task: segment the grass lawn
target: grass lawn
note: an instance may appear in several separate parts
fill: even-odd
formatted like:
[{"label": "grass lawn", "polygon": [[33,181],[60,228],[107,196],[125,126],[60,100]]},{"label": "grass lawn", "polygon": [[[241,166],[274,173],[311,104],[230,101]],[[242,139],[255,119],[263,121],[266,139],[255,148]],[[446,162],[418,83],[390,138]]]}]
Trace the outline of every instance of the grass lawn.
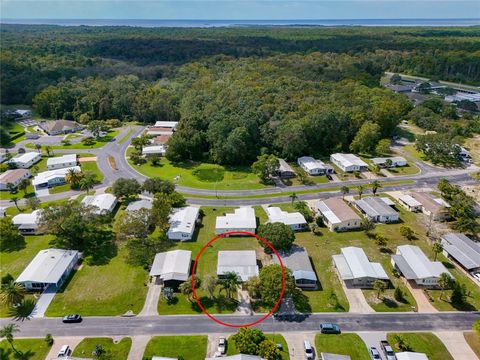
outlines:
[{"label": "grass lawn", "polygon": [[[261,184],[257,175],[253,174],[248,167],[224,167],[219,165],[202,163],[188,163],[174,164],[163,157],[159,166],[154,166],[149,162],[140,166],[134,165],[130,160],[129,162],[132,167],[144,175],[151,177],[160,177],[163,179],[173,181],[177,184],[190,187],[197,188],[227,190],[260,189],[268,186]],[[178,181],[174,180],[179,177]]]},{"label": "grass lawn", "polygon": [[103,175],[103,174],[99,169],[97,164],[96,161],[89,161],[85,162],[81,162],[81,168],[83,172],[90,172],[95,174],[96,176],[97,181],[99,182],[103,181],[104,176]]},{"label": "grass lawn", "polygon": [[413,175],[419,173],[420,170],[413,164],[409,162],[406,166],[393,168],[387,169],[387,171],[394,175],[399,176],[409,175]]},{"label": "grass lawn", "polygon": [[113,339],[107,337],[95,338],[87,338],[89,337],[83,339],[75,349],[72,356],[79,357],[88,358],[92,357],[92,353],[97,345],[101,345],[106,352],[110,355],[112,359],[127,359],[132,343],[131,338],[127,337],[116,343],[113,342]]},{"label": "grass lawn", "polygon": [[357,334],[349,333],[335,335],[329,334],[317,334],[315,338],[315,348],[317,356],[322,352],[332,353],[345,355],[349,355],[352,359],[359,360],[369,360],[370,358],[367,347],[361,338]]},{"label": "grass lawn", "polygon": [[465,339],[468,344],[472,349],[476,355],[480,358],[480,335],[474,332],[464,332],[464,335]]},{"label": "grass lawn", "polygon": [[[273,341],[277,344],[281,344],[282,348],[281,352],[282,360],[288,360],[290,359],[288,346],[284,338],[281,334],[265,334],[266,338]],[[227,343],[227,355],[235,355],[240,353],[236,348],[234,341],[230,338],[233,338],[230,336]]]},{"label": "grass lawn", "polygon": [[147,346],[143,356],[143,360],[150,360],[152,356],[175,357],[175,358],[181,356],[187,360],[204,360],[206,356],[208,337],[204,335],[202,336],[158,336],[152,337]]},{"label": "grass lawn", "polygon": [[[25,359],[34,360],[44,360],[49,352],[50,348],[47,344],[43,339],[15,339],[13,344],[17,350],[25,354]],[[18,359],[7,340],[2,340],[0,343],[0,359],[5,360],[11,360]]]},{"label": "grass lawn", "polygon": [[427,161],[425,158],[424,154],[416,149],[415,145],[411,144],[410,144],[402,147],[403,150],[410,155],[418,160],[423,161]]},{"label": "grass lawn", "polygon": [[[256,238],[250,237],[228,237],[216,241],[206,250],[202,254],[196,270],[196,275],[201,279],[207,274],[216,274],[217,258],[217,254],[219,250],[238,250],[253,249],[258,250],[257,254],[264,254]],[[197,230],[192,241],[188,242],[179,242],[173,243],[172,249],[180,249],[192,251],[192,259],[195,259],[203,246],[210,240],[216,236],[215,231],[215,225],[216,217],[228,213],[233,212],[235,208],[215,207],[201,207],[204,214],[201,225]],[[196,304],[194,300],[190,301],[183,295],[178,292],[176,303],[168,305],[165,300],[161,299],[158,305],[158,310],[160,314],[196,314],[201,313],[201,310]],[[234,311],[235,307],[225,303],[223,299],[225,292],[221,292],[218,287],[216,301],[211,301],[203,290],[197,290],[197,295],[205,308],[214,313],[230,313]],[[261,207],[254,207],[258,220],[258,224],[264,223],[268,218]]]},{"label": "grass lawn", "polygon": [[387,339],[392,346],[395,352],[401,351],[396,347],[395,335],[400,335],[404,339],[406,343],[411,349],[411,351],[416,352],[425,353],[429,360],[453,360],[453,358],[444,345],[438,337],[431,333],[387,333]]},{"label": "grass lawn", "polygon": [[80,270],[76,271],[63,289],[58,292],[47,311],[46,316],[61,316],[67,313],[79,313],[85,316],[106,315],[114,316],[123,314],[130,310],[137,314],[143,307],[147,290],[146,284],[147,278],[147,272],[142,268],[129,265],[125,262],[126,248],[120,247],[116,256],[106,265],[89,265],[84,263]]}]

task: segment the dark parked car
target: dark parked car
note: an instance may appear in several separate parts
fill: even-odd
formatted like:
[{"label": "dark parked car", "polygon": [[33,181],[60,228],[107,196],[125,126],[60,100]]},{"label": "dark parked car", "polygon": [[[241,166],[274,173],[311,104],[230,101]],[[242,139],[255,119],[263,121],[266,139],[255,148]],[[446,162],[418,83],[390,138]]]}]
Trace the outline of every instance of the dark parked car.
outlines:
[{"label": "dark parked car", "polygon": [[333,324],[323,323],[325,324],[320,324],[320,327],[321,333],[326,334],[340,334],[341,332],[339,325]]},{"label": "dark parked car", "polygon": [[63,317],[62,321],[65,323],[77,323],[82,321],[82,319],[81,315],[77,314],[71,314]]},{"label": "dark parked car", "polygon": [[326,177],[328,180],[333,180],[333,177],[331,175],[327,174]]}]

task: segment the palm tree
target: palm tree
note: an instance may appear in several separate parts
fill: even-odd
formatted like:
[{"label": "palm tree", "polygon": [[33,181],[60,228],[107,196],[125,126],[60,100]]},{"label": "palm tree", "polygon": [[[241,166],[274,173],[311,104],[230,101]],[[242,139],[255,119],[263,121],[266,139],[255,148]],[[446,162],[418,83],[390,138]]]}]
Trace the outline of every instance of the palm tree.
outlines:
[{"label": "palm tree", "polygon": [[13,344],[14,338],[14,333],[19,332],[19,326],[15,324],[6,324],[0,331],[0,338],[5,338],[8,342],[12,348],[13,351],[18,355],[22,355],[22,353],[15,348]]},{"label": "palm tree", "polygon": [[84,176],[80,179],[79,184],[80,189],[86,191],[86,192],[88,196],[89,190],[91,190],[92,189],[96,181],[95,179],[95,175],[93,174],[85,174],[85,176]]},{"label": "palm tree", "polygon": [[47,154],[48,157],[49,155],[49,158],[52,154],[53,156],[53,151],[51,146],[47,145],[46,147],[45,145],[45,150]]},{"label": "palm tree", "polygon": [[374,181],[373,181],[371,185],[372,189],[373,195],[376,196],[377,190],[382,186],[380,182],[376,180]]},{"label": "palm tree", "polygon": [[358,185],[357,189],[360,200],[361,199],[363,194],[364,186],[362,185]]},{"label": "palm tree", "polygon": [[384,281],[380,280],[375,280],[373,284],[373,289],[377,291],[377,298],[379,299],[381,294],[386,291],[386,285]]},{"label": "palm tree", "polygon": [[149,135],[143,134],[142,135],[133,139],[132,139],[131,143],[135,148],[141,152],[142,152],[144,146],[148,144],[149,144],[150,140],[148,136]]},{"label": "palm tree", "polygon": [[191,282],[192,281],[184,281],[179,287],[180,292],[187,297],[190,302],[192,300],[191,297],[193,293]]},{"label": "palm tree", "polygon": [[296,193],[294,192],[293,191],[291,195],[288,196],[291,198],[291,203],[293,206],[294,201],[298,200],[298,197]]},{"label": "palm tree", "polygon": [[14,306],[20,303],[24,299],[26,291],[23,285],[13,282],[15,281],[11,281],[6,283],[1,286],[0,292],[0,296],[1,302],[7,306]]},{"label": "palm tree", "polygon": [[214,298],[214,292],[216,288],[218,281],[218,280],[215,276],[211,275],[207,275],[203,281],[202,284],[202,289],[206,291],[209,295],[209,298],[212,299]]},{"label": "palm tree", "polygon": [[14,196],[15,197],[13,197],[9,200],[14,203],[18,211],[20,211],[20,208],[18,206],[18,198]]},{"label": "palm tree", "polygon": [[27,179],[22,179],[18,185],[18,189],[23,191],[24,193],[24,197],[26,197],[27,193],[27,189],[30,184],[30,181]]},{"label": "palm tree", "polygon": [[443,294],[444,290],[449,289],[452,285],[452,278],[446,273],[441,273],[439,278],[438,281],[438,285],[440,286],[441,290],[440,299],[442,299]]},{"label": "palm tree", "polygon": [[345,196],[345,195],[349,193],[349,187],[347,186],[343,186],[341,187],[342,197],[344,200]]},{"label": "palm tree", "polygon": [[14,193],[15,187],[15,185],[13,183],[9,182],[6,185],[6,186],[10,193]]},{"label": "palm tree", "polygon": [[81,173],[76,171],[74,168],[69,168],[66,175],[66,182],[71,184],[72,187],[77,187],[82,177],[82,175]]},{"label": "palm tree", "polygon": [[232,298],[232,294],[236,289],[237,285],[239,281],[239,276],[234,272],[227,272],[221,280],[220,283],[227,294],[227,296],[230,300]]},{"label": "palm tree", "polygon": [[443,245],[439,242],[434,242],[432,246],[432,249],[434,253],[434,261],[438,260],[437,259],[438,254],[442,252],[443,250]]},{"label": "palm tree", "polygon": [[35,149],[39,152],[41,152],[42,145],[38,143],[35,144]]}]

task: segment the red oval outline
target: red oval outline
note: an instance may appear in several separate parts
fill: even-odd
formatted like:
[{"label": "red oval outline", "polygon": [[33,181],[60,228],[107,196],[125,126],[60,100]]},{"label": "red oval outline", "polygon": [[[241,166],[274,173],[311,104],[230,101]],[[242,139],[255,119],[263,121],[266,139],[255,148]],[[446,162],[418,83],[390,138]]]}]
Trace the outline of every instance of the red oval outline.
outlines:
[{"label": "red oval outline", "polygon": [[[267,319],[278,307],[283,297],[285,291],[286,283],[286,278],[284,266],[280,257],[276,249],[265,239],[256,234],[251,233],[246,231],[233,231],[229,232],[226,232],[218,235],[206,243],[202,248],[196,258],[194,264],[192,268],[191,277],[192,281],[191,284],[194,298],[196,302],[203,312],[212,320],[223,326],[235,328],[249,327],[260,323]],[[251,236],[256,238],[260,240],[270,247],[277,257],[279,261],[281,267],[282,275],[282,287],[280,295],[274,307],[264,316],[258,320],[251,323],[237,325],[226,323],[216,318],[207,311],[205,309],[200,302],[197,296],[194,284],[194,280],[195,272],[199,259],[206,248],[212,243],[219,239],[234,234],[239,234]]]}]

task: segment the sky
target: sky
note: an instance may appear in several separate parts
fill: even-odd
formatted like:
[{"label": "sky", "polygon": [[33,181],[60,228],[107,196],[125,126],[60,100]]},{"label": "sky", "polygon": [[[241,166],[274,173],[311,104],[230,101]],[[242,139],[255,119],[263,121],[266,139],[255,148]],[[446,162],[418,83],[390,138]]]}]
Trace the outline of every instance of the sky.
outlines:
[{"label": "sky", "polygon": [[126,19],[217,20],[223,19],[234,20],[286,20],[331,19],[405,19],[480,18],[480,0],[322,0],[174,0],[54,0],[0,0],[0,17],[4,19]]}]

